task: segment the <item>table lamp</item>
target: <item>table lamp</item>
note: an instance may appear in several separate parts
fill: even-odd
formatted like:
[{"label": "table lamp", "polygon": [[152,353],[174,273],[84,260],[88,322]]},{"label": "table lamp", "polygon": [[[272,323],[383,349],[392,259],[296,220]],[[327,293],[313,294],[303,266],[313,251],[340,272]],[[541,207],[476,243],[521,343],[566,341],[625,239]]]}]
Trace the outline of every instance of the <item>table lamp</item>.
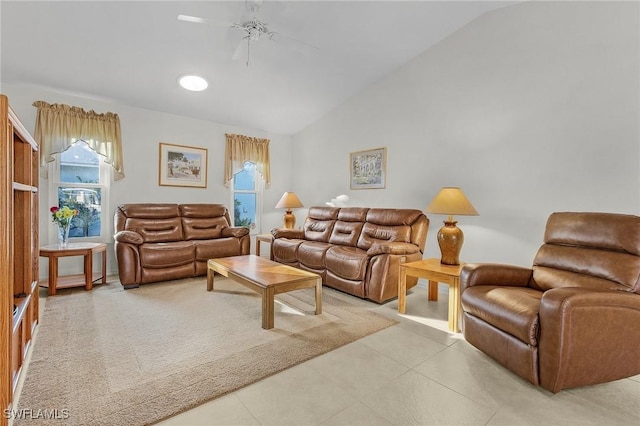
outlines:
[{"label": "table lamp", "polygon": [[304,207],[302,203],[299,199],[294,192],[285,192],[277,204],[276,204],[275,208],[285,208],[286,210],[284,217],[284,228],[293,229],[295,225],[296,219],[294,215],[291,210],[293,208],[299,208]]},{"label": "table lamp", "polygon": [[478,215],[478,213],[466,197],[462,190],[457,187],[443,187],[427,207],[426,212],[430,213],[448,215],[448,219],[444,221],[444,226],[438,231],[437,238],[441,253],[441,264],[450,265],[459,265],[459,255],[463,244],[464,238],[463,232],[456,226],[457,222],[453,220],[453,215]]}]

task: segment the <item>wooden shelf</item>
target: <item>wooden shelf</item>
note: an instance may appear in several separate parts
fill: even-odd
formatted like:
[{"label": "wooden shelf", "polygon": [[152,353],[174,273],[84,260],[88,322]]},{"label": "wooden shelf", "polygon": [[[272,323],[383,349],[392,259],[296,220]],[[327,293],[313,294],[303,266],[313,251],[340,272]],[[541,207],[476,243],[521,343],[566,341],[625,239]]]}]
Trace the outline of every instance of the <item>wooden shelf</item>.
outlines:
[{"label": "wooden shelf", "polygon": [[[66,288],[85,286],[85,278],[84,274],[73,274],[75,275],[62,276],[58,277],[58,280],[56,286],[57,289]],[[103,278],[101,273],[92,273],[92,282],[94,283],[99,280]],[[39,282],[39,287],[49,288],[48,279],[44,279]]]},{"label": "wooden shelf", "polygon": [[16,191],[31,192],[35,193],[38,192],[38,188],[30,185],[26,185],[21,183],[15,182],[13,184],[13,190]]},{"label": "wooden shelf", "polygon": [[[6,412],[12,408],[15,390],[24,369],[24,364],[38,321],[38,282],[39,270],[38,245],[38,193],[39,175],[38,146],[10,107],[6,96],[0,94],[0,212],[0,261],[0,309],[0,409]],[[7,416],[0,416],[0,426],[8,425]]]}]

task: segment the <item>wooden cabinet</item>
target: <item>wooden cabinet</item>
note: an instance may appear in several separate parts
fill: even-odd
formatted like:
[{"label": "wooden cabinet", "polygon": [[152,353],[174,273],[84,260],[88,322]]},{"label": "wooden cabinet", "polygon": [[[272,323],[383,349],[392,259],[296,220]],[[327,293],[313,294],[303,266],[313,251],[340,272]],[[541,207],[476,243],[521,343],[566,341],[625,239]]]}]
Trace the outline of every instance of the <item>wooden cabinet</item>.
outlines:
[{"label": "wooden cabinet", "polygon": [[[35,328],[38,323],[38,183],[38,146],[11,109],[6,96],[0,94],[0,126],[2,130],[0,137],[0,358],[0,407],[3,411],[12,407],[13,398],[23,366],[24,359],[29,348]],[[6,415],[0,415],[0,425],[7,425]]]}]

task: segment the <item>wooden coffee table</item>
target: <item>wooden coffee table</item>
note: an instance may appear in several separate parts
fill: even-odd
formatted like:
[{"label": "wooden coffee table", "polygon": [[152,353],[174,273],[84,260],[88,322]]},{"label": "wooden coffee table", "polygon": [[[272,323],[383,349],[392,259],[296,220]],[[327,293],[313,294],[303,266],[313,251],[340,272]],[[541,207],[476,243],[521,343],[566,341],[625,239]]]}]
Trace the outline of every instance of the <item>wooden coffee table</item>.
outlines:
[{"label": "wooden coffee table", "polygon": [[274,328],[274,295],[300,289],[315,287],[315,302],[316,306],[315,315],[322,314],[322,281],[319,275],[305,271],[253,255],[245,255],[208,260],[207,265],[207,291],[212,291],[214,287],[214,271],[235,281],[253,290],[262,296],[262,329],[270,329]]}]

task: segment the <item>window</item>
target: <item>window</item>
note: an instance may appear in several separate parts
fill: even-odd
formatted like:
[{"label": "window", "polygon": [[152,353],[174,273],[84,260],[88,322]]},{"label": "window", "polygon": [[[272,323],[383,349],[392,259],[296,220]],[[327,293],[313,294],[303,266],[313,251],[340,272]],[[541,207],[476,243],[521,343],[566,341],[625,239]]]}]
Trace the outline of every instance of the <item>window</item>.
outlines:
[{"label": "window", "polygon": [[105,220],[104,213],[108,212],[107,203],[111,167],[104,162],[104,157],[100,156],[83,141],[77,140],[67,150],[54,155],[55,161],[51,163],[50,196],[50,200],[55,200],[50,204],[60,206],[66,206],[78,210],[78,214],[72,221],[69,235],[71,243],[74,239],[106,241],[108,220]]},{"label": "window", "polygon": [[233,209],[231,213],[231,218],[234,226],[244,226],[249,228],[252,234],[260,233],[261,226],[262,204],[262,194],[264,182],[261,176],[256,170],[256,165],[251,162],[245,162],[242,170],[234,175],[231,190],[231,202]]}]

